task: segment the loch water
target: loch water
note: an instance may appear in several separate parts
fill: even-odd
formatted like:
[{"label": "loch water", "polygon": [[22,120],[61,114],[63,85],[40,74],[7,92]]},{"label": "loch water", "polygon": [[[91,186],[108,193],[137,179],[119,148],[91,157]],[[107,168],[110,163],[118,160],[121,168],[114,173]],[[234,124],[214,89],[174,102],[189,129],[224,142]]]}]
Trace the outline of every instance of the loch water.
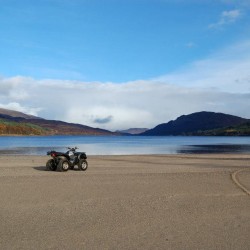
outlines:
[{"label": "loch water", "polygon": [[50,150],[65,151],[67,147],[79,147],[78,151],[83,151],[90,155],[122,155],[145,154],[168,154],[217,153],[250,153],[250,137],[212,136],[132,136],[0,136],[0,154],[20,155],[46,155],[46,152]]}]

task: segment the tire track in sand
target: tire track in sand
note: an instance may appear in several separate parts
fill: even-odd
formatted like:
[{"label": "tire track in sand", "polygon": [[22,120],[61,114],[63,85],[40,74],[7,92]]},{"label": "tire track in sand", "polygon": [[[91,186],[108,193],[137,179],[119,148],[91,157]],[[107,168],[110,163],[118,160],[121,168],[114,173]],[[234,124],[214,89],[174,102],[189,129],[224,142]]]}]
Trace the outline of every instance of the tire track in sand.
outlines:
[{"label": "tire track in sand", "polygon": [[234,183],[243,191],[248,195],[250,196],[250,191],[241,183],[240,182],[237,177],[238,173],[245,171],[247,170],[245,169],[241,169],[239,170],[238,170],[235,172],[231,174],[231,177]]}]

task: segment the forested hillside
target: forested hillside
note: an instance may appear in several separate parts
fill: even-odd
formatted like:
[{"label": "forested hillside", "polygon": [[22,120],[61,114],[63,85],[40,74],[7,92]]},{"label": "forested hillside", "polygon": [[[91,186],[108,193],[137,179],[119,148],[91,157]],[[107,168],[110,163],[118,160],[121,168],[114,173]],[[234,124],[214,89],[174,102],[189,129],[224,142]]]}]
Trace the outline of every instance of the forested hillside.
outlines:
[{"label": "forested hillside", "polygon": [[5,120],[7,119],[0,119],[0,134],[3,135],[45,135],[50,134],[50,130],[46,129],[43,128],[34,124],[28,123],[21,123]]}]

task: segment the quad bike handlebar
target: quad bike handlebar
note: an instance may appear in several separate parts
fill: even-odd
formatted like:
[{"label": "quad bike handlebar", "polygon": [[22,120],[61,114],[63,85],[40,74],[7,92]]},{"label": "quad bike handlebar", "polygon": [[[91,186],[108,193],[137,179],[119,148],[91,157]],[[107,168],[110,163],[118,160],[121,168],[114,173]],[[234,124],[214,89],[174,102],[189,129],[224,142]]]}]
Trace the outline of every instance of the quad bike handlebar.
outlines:
[{"label": "quad bike handlebar", "polygon": [[70,151],[74,151],[73,152],[77,149],[78,149],[78,147],[70,148],[72,147],[68,147],[66,148]]}]

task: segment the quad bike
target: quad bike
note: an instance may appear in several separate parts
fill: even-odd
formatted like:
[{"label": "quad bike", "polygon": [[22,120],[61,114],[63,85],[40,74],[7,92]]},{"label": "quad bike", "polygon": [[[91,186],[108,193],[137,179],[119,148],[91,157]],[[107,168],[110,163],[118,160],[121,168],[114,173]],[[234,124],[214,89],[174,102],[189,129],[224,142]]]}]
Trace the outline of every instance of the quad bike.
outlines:
[{"label": "quad bike", "polygon": [[56,170],[60,172],[67,171],[70,169],[74,169],[75,166],[78,166],[79,170],[86,171],[88,167],[87,158],[86,153],[82,152],[76,152],[77,147],[73,147],[75,148],[68,148],[68,150],[66,153],[58,152],[52,150],[47,152],[47,155],[49,155],[53,158],[47,161],[46,165],[46,169],[52,171],[56,171]]}]

